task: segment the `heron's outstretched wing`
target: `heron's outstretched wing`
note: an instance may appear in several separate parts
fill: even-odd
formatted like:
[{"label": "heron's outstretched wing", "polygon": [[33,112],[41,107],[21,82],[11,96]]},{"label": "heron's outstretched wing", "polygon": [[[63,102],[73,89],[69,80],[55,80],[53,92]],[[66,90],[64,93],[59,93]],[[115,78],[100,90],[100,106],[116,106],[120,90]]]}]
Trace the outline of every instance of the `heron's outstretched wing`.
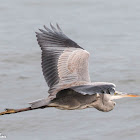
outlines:
[{"label": "heron's outstretched wing", "polygon": [[88,61],[89,53],[81,47],[76,43],[67,37],[62,31],[58,25],[57,24],[57,29],[51,25],[52,30],[51,30],[45,26],[44,25],[45,30],[40,29],[41,33],[36,33],[38,43],[40,46],[42,50],[42,67],[44,76],[47,83],[50,88],[49,93],[52,93],[57,89],[64,87],[68,85],[72,85],[72,83],[80,81],[89,82],[90,82],[90,79],[88,71]]},{"label": "heron's outstretched wing", "polygon": [[115,92],[115,85],[111,83],[101,82],[94,82],[96,83],[91,83],[91,85],[83,85],[72,87],[70,88],[73,89],[75,91],[84,95],[89,94],[87,95],[92,95],[97,93],[100,94],[114,94]]}]

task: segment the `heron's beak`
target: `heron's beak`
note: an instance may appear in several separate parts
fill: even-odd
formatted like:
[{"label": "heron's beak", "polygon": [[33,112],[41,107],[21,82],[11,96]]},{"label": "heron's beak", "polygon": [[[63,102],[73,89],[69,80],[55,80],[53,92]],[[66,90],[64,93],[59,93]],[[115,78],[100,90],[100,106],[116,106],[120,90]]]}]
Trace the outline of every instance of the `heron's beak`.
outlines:
[{"label": "heron's beak", "polygon": [[114,96],[113,94],[112,99],[118,99],[126,97],[140,97],[140,95],[132,94],[125,93],[123,92],[115,91]]},{"label": "heron's beak", "polygon": [[120,95],[123,97],[140,97],[140,95],[135,95],[129,94],[131,95],[127,94],[129,95]]}]

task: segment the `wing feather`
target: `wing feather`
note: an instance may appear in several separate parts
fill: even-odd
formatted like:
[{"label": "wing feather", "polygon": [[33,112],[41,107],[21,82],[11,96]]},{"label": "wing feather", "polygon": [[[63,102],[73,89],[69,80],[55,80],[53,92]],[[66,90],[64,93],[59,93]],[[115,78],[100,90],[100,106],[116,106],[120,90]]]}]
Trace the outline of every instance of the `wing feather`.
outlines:
[{"label": "wing feather", "polygon": [[49,93],[51,93],[59,89],[57,88],[63,89],[61,88],[65,89],[65,87],[70,87],[70,85],[74,85],[74,83],[78,83],[76,85],[79,83],[90,82],[90,79],[88,71],[88,63],[89,53],[81,47],[76,43],[67,37],[62,31],[58,24],[56,24],[56,29],[51,23],[50,25],[52,29],[52,30],[44,26],[45,30],[39,29],[41,33],[36,32],[37,40],[39,45],[40,45],[42,52],[42,66],[43,74],[47,83],[50,88]]},{"label": "wing feather", "polygon": [[115,92],[115,85],[113,83],[101,82],[93,82],[95,83],[91,83],[90,85],[83,85],[72,87],[70,88],[73,89],[75,91],[84,95],[89,94],[87,95],[100,94],[114,94]]}]

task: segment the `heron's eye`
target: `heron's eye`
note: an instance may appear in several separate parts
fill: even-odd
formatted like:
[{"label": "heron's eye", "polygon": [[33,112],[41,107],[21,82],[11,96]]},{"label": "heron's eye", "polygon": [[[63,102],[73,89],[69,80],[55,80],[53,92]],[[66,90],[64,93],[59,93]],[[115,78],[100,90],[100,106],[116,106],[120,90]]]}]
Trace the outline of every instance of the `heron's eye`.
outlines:
[{"label": "heron's eye", "polygon": [[114,95],[115,91],[115,89],[114,88],[110,88],[109,90],[110,94]]}]

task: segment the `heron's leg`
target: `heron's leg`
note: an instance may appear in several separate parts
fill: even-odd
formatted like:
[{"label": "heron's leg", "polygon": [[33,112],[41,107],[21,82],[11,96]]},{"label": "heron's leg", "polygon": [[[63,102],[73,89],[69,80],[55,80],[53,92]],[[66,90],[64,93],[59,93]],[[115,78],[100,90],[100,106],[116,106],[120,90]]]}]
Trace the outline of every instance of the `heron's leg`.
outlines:
[{"label": "heron's leg", "polygon": [[28,108],[16,109],[5,109],[5,111],[0,113],[0,115],[11,114],[25,111],[34,110],[30,107],[26,107]]}]

